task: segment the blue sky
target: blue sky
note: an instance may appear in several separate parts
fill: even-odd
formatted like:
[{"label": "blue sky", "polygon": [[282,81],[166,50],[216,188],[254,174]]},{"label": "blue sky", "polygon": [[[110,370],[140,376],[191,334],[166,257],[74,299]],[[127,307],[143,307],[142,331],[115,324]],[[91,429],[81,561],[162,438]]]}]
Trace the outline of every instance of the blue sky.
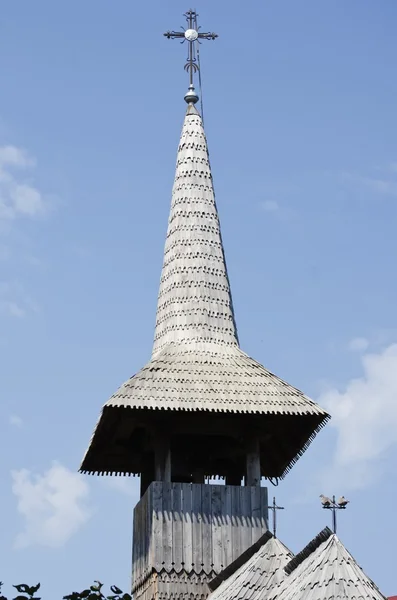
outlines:
[{"label": "blue sky", "polygon": [[[76,475],[101,407],[118,386],[145,363],[151,351],[157,295],[178,140],[185,108],[185,48],[162,37],[162,32],[182,26],[185,2],[73,1],[65,2],[12,0],[2,6],[0,49],[0,350],[1,377],[0,432],[1,579],[7,584],[42,581],[44,597],[57,597],[99,579],[128,589],[130,583],[132,510],[137,498],[135,481]],[[392,0],[375,3],[369,0],[296,1],[204,2],[197,6],[203,29],[219,32],[219,40],[203,44],[201,49],[205,122],[241,345],[252,356],[329,409],[334,418],[275,492],[279,503],[286,507],[279,519],[279,537],[294,551],[300,550],[330,519],[321,508],[318,495],[345,494],[352,502],[339,519],[339,537],[385,594],[397,593],[394,571],[397,437],[397,283],[394,271],[397,252],[396,37],[397,4]]]}]

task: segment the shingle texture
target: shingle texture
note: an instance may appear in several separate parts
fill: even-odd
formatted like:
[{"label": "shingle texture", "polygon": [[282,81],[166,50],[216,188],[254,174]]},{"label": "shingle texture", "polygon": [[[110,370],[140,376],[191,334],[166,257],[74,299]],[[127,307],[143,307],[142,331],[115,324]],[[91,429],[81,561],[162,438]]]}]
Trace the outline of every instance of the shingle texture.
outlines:
[{"label": "shingle texture", "polygon": [[[337,536],[330,532],[329,538],[324,541],[311,553],[300,562],[298,561],[295,567],[273,590],[269,595],[265,596],[266,600],[386,600],[374,583],[366,575],[340,541]],[[293,558],[292,563],[297,562]]]},{"label": "shingle texture", "polygon": [[305,415],[309,414],[321,416],[325,414],[318,406],[301,392],[274,375],[253,359],[248,356],[237,347],[220,347],[214,344],[201,345],[193,349],[189,346],[172,344],[161,351],[136,375],[123,384],[106,405],[140,408],[183,410],[229,411],[231,412]]},{"label": "shingle texture", "polygon": [[208,600],[255,600],[257,599],[266,600],[271,592],[285,579],[286,575],[284,568],[293,555],[280,540],[271,536],[258,551],[232,575],[227,579],[209,596]]},{"label": "shingle texture", "polygon": [[85,472],[141,472],[136,460],[130,468],[119,435],[127,442],[127,424],[120,421],[125,417],[110,415],[113,408],[128,408],[133,410],[210,411],[221,413],[246,413],[279,416],[299,417],[299,424],[286,435],[286,428],[279,423],[272,427],[272,453],[278,457],[267,476],[283,476],[301,454],[330,416],[301,392],[270,372],[240,349],[238,339],[210,167],[207,145],[201,117],[191,104],[185,116],[177,157],[176,170],[160,285],[152,359],[140,371],[123,384],[105,405],[81,468]]},{"label": "shingle texture", "polygon": [[201,118],[192,104],[188,109],[184,122],[178,152],[176,171],[160,286],[154,344],[152,359],[144,368],[122,385],[106,405],[139,408],[269,413],[274,414],[311,414],[326,419],[327,414],[301,392],[271,373],[239,348],[230,290],[215,200],[206,140]]},{"label": "shingle texture", "polygon": [[182,344],[189,347],[208,342],[213,342],[219,345],[236,347],[238,343],[231,296],[215,199],[206,139],[201,119],[194,106],[190,105],[184,122],[178,150],[176,169],[160,285],[153,352],[154,356],[171,344]]},{"label": "shingle texture", "polygon": [[295,557],[278,539],[271,537],[264,545],[230,576],[209,596],[208,600],[385,600],[385,597],[362,570],[338,538],[329,528],[326,528]]}]

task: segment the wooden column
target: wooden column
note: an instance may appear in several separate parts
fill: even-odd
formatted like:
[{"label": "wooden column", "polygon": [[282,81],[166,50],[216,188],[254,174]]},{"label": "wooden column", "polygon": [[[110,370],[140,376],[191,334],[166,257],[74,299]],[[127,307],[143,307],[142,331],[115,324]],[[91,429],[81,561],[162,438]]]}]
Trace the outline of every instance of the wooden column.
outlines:
[{"label": "wooden column", "polygon": [[246,462],[246,473],[245,486],[260,486],[261,478],[260,453],[260,446],[258,437],[253,437],[253,439],[249,441],[247,445]]},{"label": "wooden column", "polygon": [[140,478],[140,496],[142,497],[146,491],[151,482],[153,481],[154,475],[153,455],[151,454],[144,457],[143,461],[142,470]]},{"label": "wooden column", "polygon": [[171,482],[171,459],[170,438],[162,434],[157,434],[155,441],[155,481]]}]

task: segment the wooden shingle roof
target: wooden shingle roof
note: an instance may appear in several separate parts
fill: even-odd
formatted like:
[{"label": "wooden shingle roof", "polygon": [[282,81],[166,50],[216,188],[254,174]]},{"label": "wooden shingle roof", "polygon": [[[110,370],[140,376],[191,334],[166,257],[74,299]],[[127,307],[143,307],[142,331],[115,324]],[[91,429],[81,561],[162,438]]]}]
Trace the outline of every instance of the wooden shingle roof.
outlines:
[{"label": "wooden shingle roof", "polygon": [[273,440],[267,434],[268,446],[264,450],[280,457],[265,475],[283,476],[306,448],[321,427],[327,422],[329,415],[295,387],[289,385],[246,354],[240,349],[215,199],[207,145],[201,117],[193,105],[189,105],[185,117],[178,150],[176,170],[160,285],[152,358],[139,372],[126,381],[106,403],[81,467],[84,472],[103,472],[140,473],[139,461],[124,461],[122,445],[118,443],[118,430],[122,431],[123,443],[126,447],[129,426],[124,416],[114,416],[113,411],[164,411],[203,412],[269,416],[287,420],[297,418],[296,427],[284,428],[282,423],[267,424],[277,439]]},{"label": "wooden shingle roof", "polygon": [[[267,600],[269,594],[285,579],[286,575],[284,568],[293,556],[292,552],[278,539],[273,537],[269,531],[263,538],[263,542],[259,549],[234,572],[221,583],[210,595],[208,600]],[[210,589],[213,587],[211,582],[209,585]]]},{"label": "wooden shingle roof", "polygon": [[[208,600],[386,600],[375,584],[363,571],[335,534],[327,526],[300,552],[295,556],[277,539],[273,538],[269,532],[262,537],[263,543],[247,560],[240,559],[240,567],[233,571],[233,564],[225,570],[226,577],[218,576],[215,581],[220,578],[222,582],[210,595]],[[231,574],[226,572],[231,569]]]},{"label": "wooden shingle roof", "polygon": [[386,600],[386,598],[380,591],[375,584],[363,571],[335,534],[327,527],[298,555],[291,559],[290,563],[284,569],[287,575],[273,590],[265,599],[269,600]]},{"label": "wooden shingle roof", "polygon": [[201,118],[192,103],[187,110],[178,149],[176,168],[160,284],[153,352],[153,357],[170,345],[181,344],[186,348],[213,343],[219,346],[238,347],[237,332],[215,197],[206,139]]}]

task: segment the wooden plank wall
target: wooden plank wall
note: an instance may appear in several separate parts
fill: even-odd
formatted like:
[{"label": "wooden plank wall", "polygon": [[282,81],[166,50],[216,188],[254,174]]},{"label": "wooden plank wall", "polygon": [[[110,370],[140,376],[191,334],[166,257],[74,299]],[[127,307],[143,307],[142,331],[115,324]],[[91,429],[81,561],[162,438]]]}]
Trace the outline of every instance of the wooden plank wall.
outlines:
[{"label": "wooden plank wall", "polygon": [[257,540],[267,529],[267,488],[200,484],[153,482],[134,509],[133,570],[134,588],[153,570],[158,571],[193,573],[219,573]]},{"label": "wooden plank wall", "polygon": [[216,576],[215,572],[207,576],[204,572],[199,575],[194,573],[188,574],[184,572],[179,573],[162,571],[161,573],[153,572],[139,588],[133,592],[134,600],[205,600],[208,596],[210,592],[207,582]]}]

